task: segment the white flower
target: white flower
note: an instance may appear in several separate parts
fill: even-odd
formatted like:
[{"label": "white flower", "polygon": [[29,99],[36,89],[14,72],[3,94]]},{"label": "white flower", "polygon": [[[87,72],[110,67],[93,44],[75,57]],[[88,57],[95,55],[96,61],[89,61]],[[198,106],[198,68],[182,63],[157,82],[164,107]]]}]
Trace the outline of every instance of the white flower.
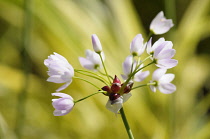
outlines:
[{"label": "white flower", "polygon": [[150,30],[155,34],[163,34],[170,30],[170,28],[174,26],[174,25],[171,19],[166,19],[164,16],[164,14],[161,10],[161,13],[160,11],[152,21],[150,25]]},{"label": "white flower", "polygon": [[106,108],[112,112],[116,114],[117,114],[120,109],[122,108],[123,104],[124,103],[133,95],[130,93],[126,93],[128,94],[123,94],[123,95],[116,99],[111,101],[110,98],[108,101],[106,105]]},{"label": "white flower", "polygon": [[[102,65],[102,63],[99,55],[96,53],[90,50],[86,50],[86,58],[80,57],[79,58],[80,63],[82,66],[83,67],[89,70],[93,70],[95,71],[99,69]],[[104,54],[103,52],[101,53],[103,61],[105,59]]]},{"label": "white flower", "polygon": [[154,92],[156,92],[157,89],[161,92],[165,94],[169,94],[174,92],[175,90],[176,92],[176,86],[174,84],[170,83],[174,78],[176,76],[173,74],[165,74],[167,70],[166,69],[162,69],[160,68],[156,70],[155,70],[152,76],[152,81],[149,82],[154,83],[155,81],[156,85],[150,85],[150,89]]},{"label": "white flower", "polygon": [[99,39],[96,34],[93,34],[91,38],[92,38],[92,42],[93,48],[96,53],[100,53],[102,51],[102,47]]},{"label": "white flower", "polygon": [[133,56],[139,56],[144,52],[146,45],[144,45],[143,40],[144,40],[141,34],[137,34],[139,35],[136,35],[134,39],[132,41],[130,45],[130,51]]},{"label": "white flower", "polygon": [[62,97],[57,99],[52,99],[53,103],[52,101],[52,104],[55,109],[54,112],[54,116],[62,116],[68,114],[72,109],[74,105],[74,103],[73,99],[70,95],[63,93],[52,93],[52,96],[57,96]]},{"label": "white flower", "polygon": [[[136,67],[136,61],[133,61],[133,57],[132,56],[128,56],[128,58],[127,56],[123,64],[123,69],[124,73],[125,74],[121,75],[124,80],[128,79],[131,73],[131,72],[133,72]],[[134,81],[138,82],[142,81],[149,75],[149,71],[146,71],[142,72],[142,70],[138,71],[134,76]],[[141,64],[141,65],[138,69],[142,68],[143,66],[143,64]],[[130,70],[132,69],[132,71]]]},{"label": "white flower", "polygon": [[48,56],[48,59],[45,59],[44,62],[45,66],[47,66],[49,71],[48,70],[48,75],[50,76],[47,80],[47,81],[57,83],[66,83],[58,89],[55,91],[60,91],[64,89],[70,85],[72,81],[72,77],[74,76],[74,70],[73,68],[64,57],[54,52],[54,55],[52,55]]},{"label": "white flower", "polygon": [[157,67],[164,68],[168,69],[174,67],[178,64],[178,61],[174,59],[170,59],[175,55],[176,51],[175,49],[172,49],[173,45],[174,44],[170,41],[165,41],[165,39],[163,38],[161,38],[153,44],[153,47],[151,44],[151,38],[147,44],[147,53],[151,55],[152,55],[151,59],[154,60]]}]

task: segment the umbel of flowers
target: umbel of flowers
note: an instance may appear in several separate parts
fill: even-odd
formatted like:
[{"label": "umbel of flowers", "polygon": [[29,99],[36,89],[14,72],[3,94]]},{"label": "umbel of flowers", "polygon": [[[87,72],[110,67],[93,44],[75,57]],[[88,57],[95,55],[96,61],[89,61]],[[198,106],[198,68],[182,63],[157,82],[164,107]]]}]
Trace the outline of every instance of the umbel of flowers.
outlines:
[{"label": "umbel of flowers", "polygon": [[[46,81],[57,83],[64,83],[64,85],[57,89],[55,93],[51,95],[61,97],[53,100],[52,104],[55,109],[53,114],[56,116],[60,116],[68,114],[72,110],[76,103],[77,103],[97,94],[103,94],[108,100],[106,106],[107,109],[116,114],[121,113],[122,117],[124,117],[123,105],[132,95],[132,90],[137,89],[140,87],[149,86],[152,92],[156,92],[158,89],[161,93],[168,94],[172,93],[177,90],[175,85],[171,83],[175,76],[174,74],[170,74],[166,73],[168,69],[175,67],[178,63],[178,61],[171,58],[175,55],[176,51],[173,47],[173,43],[171,41],[167,41],[163,38],[158,39],[156,42],[152,42],[152,38],[149,39],[149,41],[145,41],[141,34],[137,34],[134,38],[130,44],[130,55],[126,57],[124,62],[122,64],[123,74],[121,74],[122,80],[120,80],[118,75],[111,76],[108,72],[105,65],[105,55],[102,49],[102,46],[100,41],[96,34],[93,34],[91,38],[94,51],[86,50],[85,57],[79,57],[79,61],[81,65],[84,69],[77,69],[73,68],[71,64],[61,55],[55,52],[46,59],[45,58],[44,63],[48,68],[48,73],[49,77]],[[66,88],[70,85],[73,79],[79,79],[84,81],[96,87],[96,92],[92,93],[85,97],[77,100],[74,100],[70,95],[59,92]],[[150,35],[154,35],[166,33],[173,25],[172,20],[165,18],[162,11],[153,19],[150,25]],[[140,84],[137,82],[142,82],[150,73],[150,71],[144,71],[145,68],[154,64],[157,68],[152,74],[152,78],[149,83]],[[104,83],[104,86],[97,86],[90,81],[75,75],[75,73],[81,74],[87,76],[94,78],[103,83]],[[146,51],[148,55],[146,58],[142,58],[142,54]],[[124,123],[125,122],[125,118],[123,118]],[[131,135],[128,136],[131,138]]]}]

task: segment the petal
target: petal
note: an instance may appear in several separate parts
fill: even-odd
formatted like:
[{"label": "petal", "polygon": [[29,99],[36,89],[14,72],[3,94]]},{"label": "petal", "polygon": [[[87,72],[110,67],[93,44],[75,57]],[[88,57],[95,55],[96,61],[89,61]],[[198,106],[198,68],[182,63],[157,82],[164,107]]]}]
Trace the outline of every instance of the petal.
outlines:
[{"label": "petal", "polygon": [[139,82],[143,81],[150,73],[149,71],[144,71],[146,72],[137,72],[134,77],[134,81]]},{"label": "petal", "polygon": [[170,83],[175,77],[175,75],[173,74],[166,74],[162,76],[159,81],[160,85],[162,83]]},{"label": "petal", "polygon": [[113,103],[113,101],[108,100],[107,105],[106,103],[106,108],[112,112],[117,114],[120,109],[121,109],[123,104],[123,100],[122,97],[120,97],[116,100],[115,101],[117,102]]},{"label": "petal", "polygon": [[53,93],[50,95],[55,96],[56,96],[64,98],[68,98],[72,100],[74,99],[69,95],[64,93]]},{"label": "petal", "polygon": [[165,74],[167,70],[165,69],[159,68],[160,69],[156,69],[153,73],[152,78],[153,81],[159,81],[160,78]]},{"label": "petal", "polygon": [[150,85],[150,88],[152,92],[156,92],[156,87],[152,85]]},{"label": "petal", "polygon": [[149,55],[150,55],[153,50],[152,49],[152,36],[149,41],[147,43],[146,50]]},{"label": "petal", "polygon": [[85,58],[81,57],[79,57],[80,64],[83,66],[81,67],[83,67],[90,70],[94,70],[94,64],[89,60]]},{"label": "petal", "polygon": [[166,68],[167,69],[175,67],[178,63],[178,61],[174,59],[161,59],[163,60],[158,60],[156,66],[160,68]]},{"label": "petal", "polygon": [[65,82],[67,83],[63,85],[56,90],[58,92],[65,89],[66,88],[71,84],[72,80],[68,82]]},{"label": "petal", "polygon": [[59,98],[61,99],[57,99],[57,100],[52,102],[53,107],[58,110],[65,110],[72,109],[74,105],[74,103],[71,99],[65,98]]},{"label": "petal", "polygon": [[166,83],[168,84],[159,84],[158,88],[160,92],[164,93],[165,94],[169,94],[174,92],[175,90],[176,92],[176,86],[175,85],[171,83]]},{"label": "petal", "polygon": [[124,74],[128,76],[130,74],[131,70],[132,63],[133,61],[133,57],[132,56],[128,56],[128,58],[127,56],[123,64],[123,68]]},{"label": "petal", "polygon": [[144,44],[143,43],[143,38],[141,34],[137,34],[139,35],[136,35],[134,39],[132,41],[130,47],[130,51],[132,55],[134,53],[138,55],[138,56],[142,54],[145,48]]},{"label": "petal", "polygon": [[62,78],[61,80],[61,75],[52,75],[54,76],[50,76],[47,80],[49,82],[60,83],[64,83],[65,82]]},{"label": "petal", "polygon": [[96,53],[98,53],[102,51],[102,47],[99,39],[96,34],[94,34],[90,37],[92,38],[92,42],[93,48]]},{"label": "petal", "polygon": [[165,49],[167,50],[162,50],[156,57],[156,59],[170,59],[175,55],[176,51],[177,50],[171,49]]},{"label": "petal", "polygon": [[124,103],[133,95],[130,93],[125,93],[127,94],[123,94],[123,103]]},{"label": "petal", "polygon": [[55,115],[53,116],[62,116],[68,114],[72,109],[68,110],[54,110],[53,114]]}]

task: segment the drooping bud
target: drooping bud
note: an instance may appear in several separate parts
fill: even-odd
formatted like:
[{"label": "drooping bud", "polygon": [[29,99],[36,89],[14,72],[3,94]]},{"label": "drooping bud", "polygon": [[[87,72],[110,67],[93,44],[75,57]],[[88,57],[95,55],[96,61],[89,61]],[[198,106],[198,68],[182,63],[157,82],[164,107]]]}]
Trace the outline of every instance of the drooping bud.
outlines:
[{"label": "drooping bud", "polygon": [[96,53],[101,53],[102,49],[102,47],[99,39],[96,34],[93,34],[91,38],[92,38],[92,42],[93,48]]},{"label": "drooping bud", "polygon": [[129,82],[124,89],[124,93],[129,93],[131,91],[133,84],[133,82]]},{"label": "drooping bud", "polygon": [[116,93],[110,93],[109,98],[111,101],[115,100],[120,97],[120,94]]},{"label": "drooping bud", "polygon": [[102,90],[107,92],[108,93],[103,93],[104,95],[109,96],[111,92],[111,88],[109,86],[105,86],[101,88]]}]

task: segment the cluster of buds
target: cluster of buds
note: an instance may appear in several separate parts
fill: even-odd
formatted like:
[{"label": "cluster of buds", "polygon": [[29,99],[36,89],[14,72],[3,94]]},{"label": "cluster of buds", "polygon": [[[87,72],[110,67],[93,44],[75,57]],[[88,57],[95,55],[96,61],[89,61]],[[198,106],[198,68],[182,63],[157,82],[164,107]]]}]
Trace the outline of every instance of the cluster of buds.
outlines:
[{"label": "cluster of buds", "polygon": [[121,82],[119,78],[115,75],[114,79],[113,80],[113,84],[112,82],[111,86],[105,86],[101,88],[103,91],[107,91],[104,94],[107,96],[109,96],[109,98],[112,102],[113,101],[117,99],[124,94],[126,94],[130,92],[132,88],[133,84],[133,82],[131,82],[125,86],[124,87],[122,83],[121,85]]},{"label": "cluster of buds", "polygon": [[[113,79],[108,73],[105,66],[105,56],[102,50],[102,46],[100,41],[97,35],[93,34],[91,38],[94,51],[86,50],[86,57],[79,57],[79,61],[82,67],[87,70],[78,70],[73,68],[69,63],[66,58],[56,53],[54,55],[50,55],[43,63],[49,68],[48,75],[50,76],[46,81],[57,83],[66,83],[55,91],[57,92],[51,94],[54,96],[58,96],[62,98],[57,99],[53,99],[53,107],[55,108],[54,115],[57,116],[61,116],[66,114],[70,112],[76,103],[86,99],[96,94],[102,93],[107,96],[108,96],[108,100],[106,106],[107,109],[117,114],[122,107],[123,107],[123,103],[127,101],[131,96],[131,91],[140,87],[145,86],[149,86],[152,92],[156,92],[158,89],[161,93],[168,94],[173,93],[176,89],[175,85],[171,83],[175,76],[174,74],[166,74],[167,70],[174,67],[178,64],[178,61],[174,59],[170,59],[175,55],[176,50],[172,48],[174,44],[170,41],[167,41],[163,38],[161,38],[152,44],[152,38],[150,38],[148,42],[144,42],[144,40],[141,34],[137,34],[132,41],[130,45],[130,55],[126,57],[124,62],[122,64],[123,71],[124,73],[120,75],[123,79],[123,83],[116,75]],[[67,88],[71,83],[73,79],[80,79],[92,85],[97,88],[98,92],[94,93],[76,101],[70,96],[64,93],[59,92]],[[163,12],[161,12],[152,20],[150,27],[150,32],[153,34],[162,34],[167,32],[173,25],[172,20],[164,18]],[[138,85],[133,88],[134,82],[142,82],[150,73],[150,71],[141,71],[152,64],[159,68],[152,73],[152,78],[149,83]],[[75,73],[84,75],[98,80],[106,84],[102,88],[97,86],[93,83],[87,80],[77,76],[75,76]],[[142,55],[145,51],[146,50],[149,56],[142,60]],[[104,72],[100,71],[103,67]],[[148,63],[149,59],[151,61]]]}]

